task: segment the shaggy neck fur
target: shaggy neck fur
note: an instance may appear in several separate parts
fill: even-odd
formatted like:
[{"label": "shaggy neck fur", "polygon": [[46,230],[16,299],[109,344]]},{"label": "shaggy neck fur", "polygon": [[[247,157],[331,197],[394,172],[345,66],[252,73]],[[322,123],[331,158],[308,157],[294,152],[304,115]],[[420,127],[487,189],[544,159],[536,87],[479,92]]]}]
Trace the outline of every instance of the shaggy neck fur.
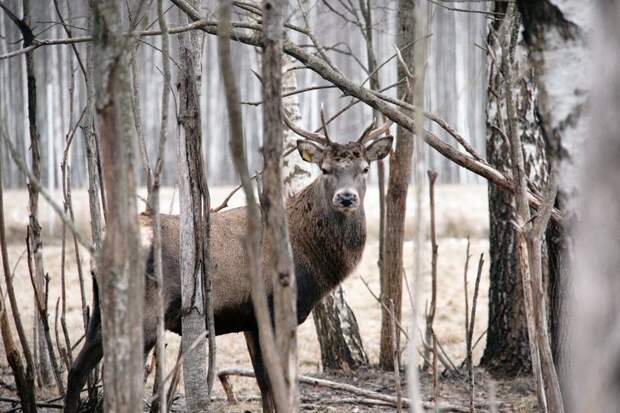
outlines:
[{"label": "shaggy neck fur", "polygon": [[348,214],[341,213],[331,207],[331,201],[324,193],[321,176],[299,193],[288,202],[289,223],[293,248],[300,256],[295,257],[297,262],[301,264],[305,276],[311,277],[319,289],[320,296],[324,295],[346,278],[360,261],[366,239],[366,227],[363,201],[357,210]]}]

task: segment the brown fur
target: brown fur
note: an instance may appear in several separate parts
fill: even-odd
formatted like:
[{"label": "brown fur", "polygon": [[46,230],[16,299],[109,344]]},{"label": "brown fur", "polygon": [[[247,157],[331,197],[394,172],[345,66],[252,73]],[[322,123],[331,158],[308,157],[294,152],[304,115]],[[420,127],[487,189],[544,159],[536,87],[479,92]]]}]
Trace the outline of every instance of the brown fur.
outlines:
[{"label": "brown fur", "polygon": [[[299,324],[305,320],[316,303],[350,274],[360,260],[366,239],[366,232],[363,202],[368,161],[367,153],[376,151],[357,143],[343,145],[333,144],[329,149],[311,148],[320,151],[321,165],[339,172],[318,178],[288,202],[287,210],[298,291],[297,310]],[[246,232],[246,208],[242,207],[212,214],[209,246],[213,291],[216,335],[246,331],[246,339],[261,391],[265,410],[271,411],[273,407],[268,380],[264,370],[256,333],[257,328],[251,300],[251,284],[247,272],[248,264],[244,244]],[[161,215],[162,261],[166,329],[181,334],[181,287],[179,271],[179,216]],[[82,350],[69,372],[67,391],[65,398],[65,412],[77,412],[80,392],[88,375],[102,357],[99,307],[95,301],[95,312]],[[156,337],[156,323],[154,307],[155,283],[149,273],[153,272],[152,235],[152,218],[144,214],[139,217],[143,244],[148,253],[145,304],[144,321],[145,355],[154,346]],[[339,186],[353,186],[359,194],[359,205],[349,211],[334,208],[332,197]],[[273,290],[270,274],[263,272],[269,301]],[[270,243],[264,242],[264,264],[272,258],[272,248]]]}]

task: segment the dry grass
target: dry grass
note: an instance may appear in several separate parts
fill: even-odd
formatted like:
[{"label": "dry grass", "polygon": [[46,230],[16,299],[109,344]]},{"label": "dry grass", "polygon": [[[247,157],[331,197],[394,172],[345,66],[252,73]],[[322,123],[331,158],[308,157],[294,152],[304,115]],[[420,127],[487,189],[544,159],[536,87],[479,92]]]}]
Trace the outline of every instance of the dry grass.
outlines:
[{"label": "dry grass", "polygon": [[[441,185],[437,187],[437,225],[439,250],[438,273],[438,298],[436,328],[440,342],[444,345],[455,363],[460,363],[465,355],[464,299],[462,278],[467,234],[472,238],[472,262],[477,263],[478,254],[488,252],[488,228],[486,186],[463,186]],[[378,198],[376,188],[370,188],[367,197],[369,239],[361,264],[345,283],[349,301],[358,319],[365,347],[372,363],[378,362],[380,323],[380,307],[360,280],[361,275],[367,280],[375,293],[379,293],[379,279],[377,267]],[[23,191],[8,191],[5,196],[5,211],[11,243],[9,249],[10,265],[16,267],[14,280],[25,324],[31,332],[33,308],[32,290],[25,261],[20,259],[24,251],[24,231],[27,221],[27,194]],[[53,309],[60,292],[61,249],[60,244],[61,224],[42,202],[41,219],[46,240],[43,250],[46,270],[51,275],[49,301]],[[83,333],[80,298],[75,257],[70,247],[67,252],[67,281],[68,285],[67,320],[72,342],[77,341]],[[299,357],[301,373],[314,373],[320,370],[320,355],[311,316],[299,329]],[[251,367],[241,333],[217,337],[219,367]],[[486,328],[488,309],[488,268],[485,263],[476,316],[476,339]],[[83,191],[75,191],[73,195],[78,228],[85,234],[89,233],[87,193]],[[421,297],[423,301],[430,300],[430,242],[422,244],[423,274]],[[257,394],[253,381],[245,379],[232,379],[239,394]],[[411,275],[415,245],[408,239],[405,244],[405,272]],[[167,338],[169,366],[174,359],[179,343],[179,338],[168,332]],[[228,194],[229,188],[216,188],[211,191],[214,206]],[[161,206],[164,212],[168,212],[173,190],[168,188],[163,191]],[[408,213],[406,237],[412,238],[413,216]],[[474,360],[478,360],[485,345],[483,339],[474,350]],[[473,290],[476,264],[470,266],[468,277]],[[88,278],[89,257],[82,251],[82,263]],[[231,206],[244,204],[243,196],[239,193],[231,201]],[[410,300],[404,296],[405,314],[410,311]],[[87,279],[87,293],[90,301],[90,279]],[[223,395],[220,385],[216,385],[217,395]],[[50,321],[55,319],[51,310]],[[0,363],[7,363],[3,358]]]}]

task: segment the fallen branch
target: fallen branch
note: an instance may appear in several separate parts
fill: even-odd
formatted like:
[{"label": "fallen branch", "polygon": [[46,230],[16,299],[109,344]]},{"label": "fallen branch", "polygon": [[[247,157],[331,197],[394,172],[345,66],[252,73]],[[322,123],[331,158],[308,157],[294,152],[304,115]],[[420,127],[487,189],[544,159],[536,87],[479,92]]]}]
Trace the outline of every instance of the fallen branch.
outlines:
[{"label": "fallen branch", "polygon": [[[300,383],[308,385],[330,388],[336,390],[347,392],[361,396],[367,399],[382,401],[396,407],[398,402],[397,397],[370,390],[363,389],[349,384],[336,382],[329,380],[316,378],[303,375],[299,375],[298,379]],[[430,402],[423,402],[424,409],[445,412],[468,412],[468,409],[455,405],[447,403],[438,404]],[[256,377],[251,369],[231,368],[218,371],[218,376],[222,381],[222,376]],[[412,405],[411,399],[407,398],[401,398],[402,407],[408,407]]]}]

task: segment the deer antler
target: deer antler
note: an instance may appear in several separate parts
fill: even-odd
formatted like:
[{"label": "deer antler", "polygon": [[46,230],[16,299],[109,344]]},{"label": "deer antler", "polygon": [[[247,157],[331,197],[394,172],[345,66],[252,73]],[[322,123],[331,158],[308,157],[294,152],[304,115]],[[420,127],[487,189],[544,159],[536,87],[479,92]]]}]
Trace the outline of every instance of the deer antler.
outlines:
[{"label": "deer antler", "polygon": [[380,136],[388,131],[393,122],[389,119],[380,126],[381,127],[375,128],[377,119],[375,117],[372,122],[364,131],[358,140],[358,142],[363,143],[367,142]]},{"label": "deer antler", "polygon": [[327,125],[325,121],[324,105],[321,102],[320,111],[320,116],[323,129],[323,130],[325,134],[325,138],[330,142],[331,142],[331,138],[330,140],[328,133]]},{"label": "deer antler", "polygon": [[286,112],[285,109],[282,109],[282,117],[283,121],[288,128],[298,135],[307,139],[326,146],[331,143],[329,139],[325,136],[321,134],[307,131],[299,127],[293,122],[291,121]]}]

